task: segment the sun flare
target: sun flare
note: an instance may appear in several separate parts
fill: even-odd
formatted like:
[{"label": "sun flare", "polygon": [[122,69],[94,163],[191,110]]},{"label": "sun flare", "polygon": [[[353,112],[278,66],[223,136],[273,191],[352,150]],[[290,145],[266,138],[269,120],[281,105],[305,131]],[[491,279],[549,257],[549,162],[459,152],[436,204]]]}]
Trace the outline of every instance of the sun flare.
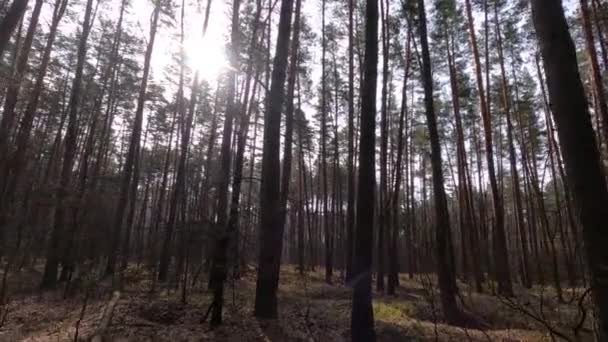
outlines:
[{"label": "sun flare", "polygon": [[194,70],[198,71],[201,78],[209,82],[215,82],[228,65],[227,58],[225,54],[224,47],[222,39],[214,35],[207,35],[205,38],[191,39],[185,42],[185,51],[188,65]]}]

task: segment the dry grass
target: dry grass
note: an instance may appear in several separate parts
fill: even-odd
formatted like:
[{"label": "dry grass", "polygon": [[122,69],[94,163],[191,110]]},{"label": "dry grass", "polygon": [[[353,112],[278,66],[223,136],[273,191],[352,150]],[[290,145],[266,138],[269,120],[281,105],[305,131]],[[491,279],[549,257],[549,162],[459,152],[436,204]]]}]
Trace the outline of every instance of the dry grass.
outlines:
[{"label": "dry grass", "polygon": [[[224,325],[213,331],[200,322],[210,302],[210,295],[202,289],[203,279],[196,288],[189,289],[188,304],[181,304],[181,291],[162,288],[154,295],[148,294],[150,274],[146,270],[133,268],[125,276],[126,281],[122,296],[116,308],[109,333],[112,340],[146,341],[349,341],[351,289],[340,284],[337,278],[333,285],[325,284],[322,270],[301,275],[290,265],[282,269],[279,296],[279,320],[259,321],[252,317],[255,283],[255,273],[251,270],[241,279],[227,285]],[[542,324],[514,309],[510,309],[497,297],[487,294],[471,293],[466,285],[460,284],[463,299],[467,312],[483,321],[487,327],[484,331],[451,326],[443,323],[436,291],[424,287],[421,278],[411,280],[402,275],[396,297],[375,293],[373,305],[378,341],[551,341],[551,336]],[[75,328],[82,306],[82,293],[63,300],[62,291],[34,294],[35,283],[14,287],[21,281],[30,283],[36,281],[30,272],[24,272],[21,280],[18,274],[12,277],[12,295],[6,322],[0,330],[0,341],[73,341]],[[517,305],[540,315],[552,326],[568,334],[579,313],[576,301],[569,304],[560,304],[555,301],[550,290],[537,288],[529,292],[517,287]],[[99,284],[89,301],[78,335],[84,340],[94,332],[110,294],[110,283]],[[543,298],[542,314],[539,308]]]}]

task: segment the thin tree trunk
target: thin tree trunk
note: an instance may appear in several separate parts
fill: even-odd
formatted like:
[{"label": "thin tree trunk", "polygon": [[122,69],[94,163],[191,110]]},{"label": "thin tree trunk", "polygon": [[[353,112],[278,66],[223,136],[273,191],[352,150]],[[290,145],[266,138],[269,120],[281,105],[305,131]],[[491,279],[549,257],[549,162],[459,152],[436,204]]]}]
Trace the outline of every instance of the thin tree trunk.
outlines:
[{"label": "thin tree trunk", "polygon": [[150,25],[150,35],[144,58],[144,65],[142,79],[140,86],[132,132],[129,142],[129,146],[125,160],[125,165],[123,169],[120,189],[120,193],[118,198],[114,220],[110,248],[108,255],[108,259],[105,271],[106,275],[113,275],[120,245],[122,228],[124,216],[128,201],[133,199],[129,199],[129,192],[133,176],[133,169],[140,145],[143,117],[143,112],[145,104],[147,87],[151,61],[158,25],[160,14],[160,0],[157,0],[154,7]]},{"label": "thin tree trunk", "polygon": [[530,271],[527,241],[526,227],[524,222],[521,193],[519,178],[519,174],[517,168],[517,158],[513,141],[513,127],[511,115],[511,101],[509,93],[510,89],[508,83],[505,68],[501,31],[499,18],[498,5],[495,4],[494,10],[497,42],[498,46],[498,52],[502,83],[502,91],[503,103],[505,111],[507,124],[507,136],[509,153],[509,157],[513,191],[516,213],[516,220],[519,231],[522,256],[521,265],[522,263],[522,283],[527,288],[531,288],[532,283],[529,275]]},{"label": "thin tree trunk", "polygon": [[406,125],[408,120],[407,91],[410,69],[411,52],[410,43],[411,37],[408,32],[407,37],[405,59],[404,74],[401,109],[399,118],[398,129],[397,157],[396,164],[396,170],[394,180],[395,183],[391,200],[391,209],[393,213],[393,219],[389,250],[389,269],[387,285],[387,294],[391,295],[395,295],[395,291],[398,284],[399,267],[398,260],[398,255],[399,223],[399,197],[401,190],[401,186],[403,166],[404,135],[405,135]]},{"label": "thin tree trunk", "polygon": [[450,323],[459,322],[460,314],[456,301],[457,286],[453,262],[454,256],[451,247],[451,238],[449,212],[445,190],[444,183],[440,141],[433,101],[433,82],[429,49],[427,35],[426,13],[423,0],[418,0],[419,29],[422,57],[422,78],[424,93],[426,116],[431,148],[431,156],[436,222],[436,244],[438,281],[440,290],[442,307],[446,320]]},{"label": "thin tree trunk", "polygon": [[278,317],[277,306],[277,293],[283,241],[283,228],[280,212],[280,162],[279,158],[280,146],[280,133],[281,111],[283,105],[285,92],[284,85],[286,75],[293,0],[281,0],[281,7],[275,57],[272,72],[272,80],[265,117],[263,157],[262,164],[262,181],[260,197],[260,249],[254,315],[259,318],[274,318]]},{"label": "thin tree trunk", "polygon": [[348,0],[348,16],[349,20],[348,29],[348,167],[348,182],[347,207],[346,230],[346,282],[350,281],[352,277],[354,237],[355,211],[355,177],[354,160],[355,156],[354,143],[354,118],[355,114],[354,101],[354,34],[353,35],[354,27],[353,23],[354,19],[355,0]]},{"label": "thin tree trunk", "polygon": [[326,67],[326,0],[322,0],[322,37],[321,78],[321,99],[320,140],[320,153],[321,169],[320,173],[322,188],[323,222],[323,227],[325,247],[325,280],[328,284],[332,282],[333,268],[333,252],[331,242],[331,235],[329,223],[328,192],[327,169],[327,149],[326,145],[327,133],[327,103],[326,99],[327,95],[326,76],[327,78]]},{"label": "thin tree trunk", "polygon": [[492,133],[491,119],[481,73],[481,67],[475,34],[475,29],[470,2],[470,0],[465,0],[465,5],[467,14],[470,43],[474,58],[477,84],[480,101],[480,110],[484,129],[486,160],[488,167],[488,174],[491,189],[495,220],[493,233],[494,271],[496,280],[498,283],[498,291],[500,295],[512,296],[513,294],[506,241],[506,236],[504,224],[504,210],[498,186],[494,164],[494,159]]},{"label": "thin tree trunk", "polygon": [[[168,221],[165,229],[161,251],[158,273],[159,281],[163,282],[167,280],[168,271],[171,257],[170,253],[170,249],[178,214],[177,212],[179,203],[186,194],[185,174],[186,172],[186,162],[190,140],[192,126],[194,115],[195,103],[191,101],[188,112],[185,104],[184,83],[185,51],[183,50],[184,30],[184,0],[182,0],[180,46],[181,46],[179,66],[180,71],[178,89],[176,99],[177,112],[179,112],[181,125],[181,142],[180,151],[177,163],[176,180],[170,203]],[[193,81],[192,94],[192,100],[196,100],[196,94],[198,86],[198,71]]]},{"label": "thin tree trunk", "polygon": [[[459,184],[459,198],[461,210],[460,214],[461,220],[461,231],[463,242],[461,247],[462,251],[463,272],[466,279],[466,274],[465,270],[468,268],[467,249],[469,249],[471,254],[471,262],[477,291],[481,293],[483,278],[479,264],[473,260],[480,260],[479,245],[479,238],[473,221],[473,203],[471,193],[471,187],[467,178],[468,168],[462,123],[462,119],[460,111],[460,93],[456,71],[453,36],[446,32],[446,43],[452,100],[457,136],[457,157]],[[466,237],[469,237],[470,248],[466,248]]]},{"label": "thin tree trunk", "polygon": [[66,203],[65,202],[68,196],[72,175],[72,168],[76,155],[77,125],[84,65],[86,61],[87,43],[92,24],[93,0],[88,0],[86,6],[81,36],[79,41],[76,67],[73,81],[69,107],[68,124],[64,146],[64,153],[59,186],[57,193],[57,203],[55,209],[53,227],[49,241],[45,266],[41,286],[43,288],[53,288],[56,284],[58,268],[61,251],[61,244],[63,239],[71,237],[64,236]]},{"label": "thin tree trunk", "polygon": [[[222,322],[222,314],[224,283],[226,279],[228,271],[228,251],[230,244],[235,245],[238,249],[238,239],[236,243],[234,241],[237,236],[239,221],[239,210],[245,149],[251,113],[251,107],[247,108],[247,103],[249,95],[249,89],[253,72],[253,62],[250,62],[247,68],[247,80],[245,86],[244,104],[240,112],[240,119],[239,130],[237,134],[237,145],[232,188],[232,194],[229,214],[227,224],[217,241],[212,270],[210,276],[210,283],[213,283],[213,308],[211,314],[211,327],[218,327]],[[253,20],[254,25],[251,44],[249,50],[250,56],[253,52],[255,47],[257,28],[257,24],[261,11],[262,6],[260,0],[258,2],[255,18]],[[238,268],[238,262],[235,257],[235,268]],[[254,85],[254,93],[252,97],[255,97],[255,91],[256,87]]]},{"label": "thin tree trunk", "polygon": [[387,168],[388,160],[388,123],[387,119],[388,105],[389,54],[388,13],[388,1],[380,0],[380,13],[382,32],[382,79],[381,98],[380,141],[380,173],[379,196],[378,230],[377,245],[377,267],[376,290],[379,292],[384,292],[385,283],[384,279],[385,273],[385,259],[386,253],[385,242],[386,234],[385,229],[390,219],[387,202],[388,194],[388,172]]}]

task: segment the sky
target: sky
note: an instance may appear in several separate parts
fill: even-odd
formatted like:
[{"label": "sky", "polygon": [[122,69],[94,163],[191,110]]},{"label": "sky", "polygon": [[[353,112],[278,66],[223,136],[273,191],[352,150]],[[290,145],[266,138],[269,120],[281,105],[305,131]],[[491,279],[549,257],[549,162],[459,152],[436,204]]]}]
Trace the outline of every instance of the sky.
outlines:
[{"label": "sky", "polygon": [[[226,66],[226,60],[224,52],[224,46],[229,25],[230,5],[229,1],[219,0],[213,1],[208,28],[204,40],[202,36],[202,30],[206,0],[199,0],[197,4],[186,0],[185,31],[185,40],[184,44],[187,61],[189,66],[200,71],[203,78],[211,81],[215,79],[222,67]],[[181,15],[181,3],[176,1],[175,18],[176,16],[175,26],[171,28],[163,27],[158,33],[152,58],[153,73],[157,75],[172,62],[172,53],[179,50],[179,23]],[[142,36],[147,39],[149,35],[149,21],[153,6],[151,0],[133,0],[130,11],[137,14],[137,24],[142,30]]]}]

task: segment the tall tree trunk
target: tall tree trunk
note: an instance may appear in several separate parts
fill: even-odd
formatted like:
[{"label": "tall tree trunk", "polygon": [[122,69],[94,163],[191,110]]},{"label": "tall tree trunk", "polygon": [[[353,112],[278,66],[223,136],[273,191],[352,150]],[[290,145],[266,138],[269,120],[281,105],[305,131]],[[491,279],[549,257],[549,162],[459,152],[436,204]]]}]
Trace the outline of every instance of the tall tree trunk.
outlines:
[{"label": "tall tree trunk", "polygon": [[332,208],[334,220],[333,221],[334,233],[332,236],[332,252],[336,245],[335,241],[338,240],[337,245],[342,246],[342,230],[343,226],[342,221],[342,181],[339,176],[340,164],[340,155],[338,129],[340,94],[339,96],[340,90],[339,76],[335,50],[332,55],[334,74],[334,121],[333,125],[334,137],[333,145],[334,149],[333,164],[333,173],[332,177],[333,189]]},{"label": "tall tree trunk", "polygon": [[64,236],[66,222],[65,221],[66,200],[68,196],[72,173],[73,164],[76,156],[77,142],[77,126],[79,106],[81,99],[81,88],[83,75],[84,65],[86,61],[87,43],[92,24],[93,0],[87,0],[81,35],[79,41],[76,66],[69,103],[70,111],[69,111],[67,132],[65,137],[63,162],[61,172],[59,187],[57,191],[57,203],[55,209],[53,227],[49,241],[45,266],[41,286],[43,288],[52,288],[56,285],[58,267],[61,251],[62,240],[70,237]]},{"label": "tall tree trunk", "polygon": [[[56,34],[59,21],[63,15],[67,4],[67,0],[56,0],[52,17],[47,40],[41,60],[39,69],[35,79],[34,87],[30,93],[29,99],[17,133],[16,142],[16,149],[11,163],[8,163],[8,147],[9,131],[12,124],[6,114],[2,118],[1,127],[6,119],[6,131],[0,128],[0,170],[0,202],[0,258],[3,254],[4,244],[4,234],[7,215],[12,202],[9,196],[13,196],[15,188],[17,190],[22,179],[30,133],[32,129],[35,112],[40,95],[42,91],[44,80],[50,59],[50,55]],[[10,181],[8,177],[12,177]]]},{"label": "tall tree trunk", "polygon": [[393,213],[392,229],[389,248],[389,266],[387,284],[387,294],[394,295],[398,284],[399,269],[398,258],[399,222],[399,198],[401,190],[403,163],[404,138],[406,128],[406,124],[408,120],[407,92],[410,69],[411,51],[411,37],[408,32],[407,37],[405,59],[403,87],[401,109],[399,117],[398,129],[397,158],[395,165],[396,168],[394,180],[395,183],[391,199],[391,207],[390,209]]},{"label": "tall tree trunk", "polygon": [[599,340],[606,340],[608,336],[608,288],[605,283],[608,278],[608,251],[605,247],[608,243],[608,234],[604,226],[608,220],[608,213],[605,209],[605,205],[608,201],[608,191],[601,167],[598,148],[595,142],[584,90],[579,73],[574,44],[570,35],[561,3],[547,0],[534,0],[532,4],[532,14],[537,36],[540,42],[549,92],[549,97],[557,127],[561,148],[565,161],[568,180],[572,186],[580,222],[582,223],[588,264],[591,275],[592,291],[597,311],[597,321],[599,328]]},{"label": "tall tree trunk", "polygon": [[[455,64],[455,48],[453,40],[453,36],[446,31],[446,44],[452,101],[457,135],[457,157],[459,185],[459,198],[461,210],[460,215],[462,242],[462,252],[463,272],[466,278],[466,272],[464,272],[468,267],[467,253],[467,249],[470,249],[471,265],[474,276],[476,288],[478,292],[482,292],[482,286],[483,278],[479,264],[473,260],[480,260],[480,249],[478,233],[474,222],[472,191],[470,183],[467,177],[469,172],[468,167],[460,107],[460,93]],[[471,245],[466,249],[467,243]]]},{"label": "tall tree trunk", "polygon": [[263,156],[262,163],[262,180],[260,198],[260,244],[259,265],[257,277],[254,315],[259,318],[276,318],[278,314],[277,309],[277,294],[283,239],[283,228],[280,212],[280,162],[279,158],[280,150],[280,133],[281,111],[284,101],[284,86],[287,66],[293,0],[281,0],[281,7],[275,57],[273,62],[272,79],[265,116]]},{"label": "tall tree trunk", "polygon": [[[230,209],[227,224],[224,231],[221,232],[215,247],[216,248],[210,277],[210,281],[213,285],[213,307],[211,315],[211,327],[218,327],[222,322],[222,315],[224,284],[228,273],[228,250],[231,244],[238,249],[238,241],[234,242],[237,235],[239,222],[239,210],[245,149],[251,113],[251,105],[248,109],[247,104],[249,96],[249,90],[253,75],[253,61],[250,61],[247,67],[245,87],[244,102],[240,111],[240,117],[239,130],[237,134],[237,145]],[[256,13],[253,22],[253,31],[251,43],[249,49],[250,56],[252,56],[257,39],[256,35],[258,27],[257,23],[259,19],[262,7],[258,0]],[[238,262],[234,257],[235,269],[239,267]],[[253,91],[252,98],[255,97],[256,84]]]},{"label": "tall tree trunk", "polygon": [[284,226],[287,212],[287,203],[289,196],[289,188],[291,177],[293,146],[294,105],[294,99],[296,80],[298,76],[299,41],[301,6],[301,0],[295,0],[295,16],[293,24],[293,31],[291,48],[291,52],[287,90],[285,116],[285,137],[283,155],[283,167],[281,175],[281,193],[280,204],[282,217]]},{"label": "tall tree trunk", "polygon": [[521,193],[519,175],[517,168],[517,158],[513,141],[513,127],[511,115],[511,98],[509,94],[510,90],[506,74],[502,40],[499,16],[498,5],[495,4],[494,12],[495,16],[496,35],[498,47],[498,52],[501,74],[503,103],[506,116],[507,126],[507,135],[509,154],[510,167],[516,214],[516,223],[519,231],[522,256],[521,262],[522,268],[522,283],[527,288],[531,288],[532,284],[529,274],[530,274],[526,227],[524,222]]},{"label": "tall tree trunk", "polygon": [[422,59],[422,79],[424,90],[424,97],[426,116],[430,139],[434,197],[434,203],[436,219],[436,244],[438,281],[441,295],[441,302],[446,320],[451,323],[459,322],[460,314],[456,301],[457,286],[453,262],[454,256],[451,247],[451,238],[449,212],[444,183],[440,141],[433,101],[433,81],[430,56],[427,35],[426,13],[423,0],[418,0],[419,29]]},{"label": "tall tree trunk", "polygon": [[28,0],[14,0],[6,13],[5,17],[0,22],[0,58],[2,57],[4,52],[6,49],[11,36],[17,26],[21,20],[27,8]]},{"label": "tall tree trunk", "polygon": [[[232,9],[231,38],[229,53],[229,60],[231,69],[227,76],[227,89],[226,100],[227,100],[220,152],[220,164],[221,172],[216,193],[216,207],[214,225],[215,233],[221,239],[222,230],[226,225],[228,217],[228,198],[231,172],[232,156],[232,140],[234,120],[238,112],[238,106],[235,99],[237,82],[236,73],[238,69],[239,58],[238,53],[238,34],[240,15],[240,0],[233,0]],[[216,279],[210,277],[209,282],[210,289],[220,286]],[[224,267],[221,265],[212,265],[212,268],[217,267]]]},{"label": "tall tree trunk", "polygon": [[129,192],[133,176],[133,170],[135,163],[139,151],[143,119],[143,112],[145,104],[149,72],[159,20],[161,8],[161,1],[157,0],[154,7],[150,25],[150,36],[145,52],[143,74],[139,90],[132,132],[130,137],[129,144],[121,179],[120,192],[117,203],[113,226],[110,248],[108,254],[108,259],[105,271],[106,275],[113,275],[120,245],[123,221],[126,208],[129,200]]},{"label": "tall tree trunk", "polygon": [[134,222],[136,205],[137,203],[138,186],[140,177],[140,173],[142,161],[144,154],[141,146],[145,146],[147,139],[150,124],[149,120],[144,133],[143,143],[138,149],[133,170],[133,178],[130,185],[129,194],[130,199],[128,203],[125,230],[125,235],[122,244],[120,259],[121,263],[120,265],[121,277],[122,279],[122,273],[127,269],[130,254],[131,242],[131,234]]},{"label": "tall tree trunk", "polygon": [[492,134],[491,117],[489,110],[481,73],[481,67],[475,34],[475,27],[470,2],[470,0],[465,0],[465,5],[467,14],[470,43],[474,58],[477,83],[480,101],[480,109],[483,125],[485,141],[486,159],[488,166],[488,175],[491,189],[495,220],[494,224],[493,237],[494,268],[495,278],[498,283],[498,293],[502,295],[512,296],[513,294],[506,241],[506,236],[504,224],[504,211],[495,171]]},{"label": "tall tree trunk", "polygon": [[[179,77],[179,81],[176,99],[176,106],[180,116],[181,128],[181,143],[177,169],[175,186],[173,191],[169,208],[169,215],[167,224],[165,228],[159,263],[158,276],[160,282],[166,281],[171,257],[171,244],[178,214],[177,210],[183,196],[186,195],[186,186],[185,182],[186,162],[190,140],[192,124],[194,115],[195,103],[190,103],[189,110],[186,109],[184,90],[184,80],[185,52],[183,48],[184,32],[184,19],[185,13],[184,9],[185,5],[184,0],[182,0],[180,44]],[[192,94],[192,100],[196,100],[196,95],[198,84],[198,71],[193,81]]]},{"label": "tall tree trunk", "polygon": [[333,272],[333,260],[332,237],[333,232],[330,231],[329,220],[328,197],[327,164],[327,145],[326,141],[327,137],[327,92],[326,77],[327,77],[326,66],[326,0],[322,0],[322,35],[321,82],[321,105],[320,140],[320,152],[321,170],[320,175],[322,184],[322,188],[323,222],[323,227],[325,247],[325,281],[331,284]]},{"label": "tall tree trunk", "polygon": [[380,12],[382,32],[381,36],[382,42],[382,82],[381,97],[380,146],[380,173],[379,196],[378,232],[377,243],[377,267],[376,290],[379,292],[384,292],[385,283],[384,279],[385,269],[385,259],[386,253],[385,242],[386,234],[385,229],[389,220],[389,211],[387,207],[388,189],[388,119],[388,92],[389,70],[389,61],[388,8],[388,1],[380,0]]},{"label": "tall tree trunk", "polygon": [[375,341],[375,335],[372,305],[372,255],[374,231],[375,163],[376,93],[378,50],[378,5],[376,0],[368,0],[366,4],[365,21],[365,61],[361,83],[361,110],[359,154],[359,172],[358,177],[355,246],[353,261],[353,284],[354,288],[351,318],[351,341],[356,342],[364,342]]},{"label": "tall tree trunk", "polygon": [[[14,125],[16,118],[15,109],[21,88],[21,84],[27,70],[29,57],[43,2],[42,0],[36,0],[32,13],[28,29],[25,38],[21,47],[15,69],[13,73],[6,91],[2,118],[0,122],[0,203],[6,204],[6,202],[11,202],[10,198],[3,199],[2,196],[8,181],[8,160],[5,159],[10,155],[9,143],[11,135],[11,129]],[[13,196],[12,191],[8,190],[6,195]]]},{"label": "tall tree trunk", "polygon": [[601,130],[603,137],[604,142],[608,145],[608,108],[602,76],[598,60],[595,39],[593,33],[588,2],[588,0],[580,0],[580,6],[582,23],[588,56],[590,60],[591,74],[595,94],[598,106],[597,110],[597,114],[601,119]]},{"label": "tall tree trunk", "polygon": [[346,278],[347,283],[352,277],[354,236],[355,204],[355,177],[354,160],[355,156],[354,143],[354,115],[355,117],[354,91],[354,27],[353,23],[354,19],[355,0],[348,0],[348,16],[349,20],[348,27],[348,167],[348,182],[347,207],[346,230]]}]

